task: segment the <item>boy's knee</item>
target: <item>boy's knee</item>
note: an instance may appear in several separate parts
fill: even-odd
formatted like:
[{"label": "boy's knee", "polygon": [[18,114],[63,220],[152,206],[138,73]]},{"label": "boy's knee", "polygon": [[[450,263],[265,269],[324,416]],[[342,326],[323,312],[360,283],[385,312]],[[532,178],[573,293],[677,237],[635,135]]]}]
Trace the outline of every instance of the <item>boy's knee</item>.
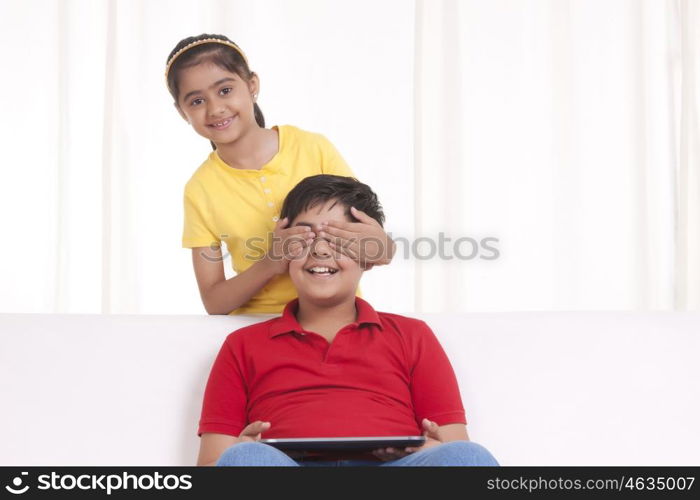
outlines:
[{"label": "boy's knee", "polygon": [[267,445],[262,443],[251,441],[240,442],[229,447],[224,453],[246,453],[265,452],[266,449],[271,448]]},{"label": "boy's knee", "polygon": [[448,465],[463,466],[498,466],[499,464],[487,449],[477,443],[469,441],[453,441],[440,445],[440,449],[441,461],[447,461]]},{"label": "boy's knee", "polygon": [[231,446],[222,453],[217,462],[217,466],[226,466],[263,465],[280,458],[278,450],[273,448],[268,445],[256,442],[242,442]]}]

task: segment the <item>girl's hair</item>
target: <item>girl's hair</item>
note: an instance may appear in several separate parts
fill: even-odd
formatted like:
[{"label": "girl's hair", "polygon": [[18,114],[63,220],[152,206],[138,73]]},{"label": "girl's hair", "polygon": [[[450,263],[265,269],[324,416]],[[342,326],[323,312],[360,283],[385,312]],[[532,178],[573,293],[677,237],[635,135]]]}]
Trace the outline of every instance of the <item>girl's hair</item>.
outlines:
[{"label": "girl's hair", "polygon": [[[244,80],[248,82],[253,75],[242,53],[231,47],[220,43],[212,42],[194,46],[179,55],[171,65],[167,75],[167,82],[168,90],[177,104],[179,93],[179,76],[180,70],[194,66],[203,62],[211,62],[228,71],[236,74]],[[216,34],[202,34],[194,37],[188,37],[180,41],[171,52],[168,57],[166,64],[170,63],[172,58],[183,48],[195,42],[208,39],[218,39],[238,46],[225,36]],[[257,103],[254,103],[254,114],[257,124],[261,127],[265,127],[264,117]]]}]

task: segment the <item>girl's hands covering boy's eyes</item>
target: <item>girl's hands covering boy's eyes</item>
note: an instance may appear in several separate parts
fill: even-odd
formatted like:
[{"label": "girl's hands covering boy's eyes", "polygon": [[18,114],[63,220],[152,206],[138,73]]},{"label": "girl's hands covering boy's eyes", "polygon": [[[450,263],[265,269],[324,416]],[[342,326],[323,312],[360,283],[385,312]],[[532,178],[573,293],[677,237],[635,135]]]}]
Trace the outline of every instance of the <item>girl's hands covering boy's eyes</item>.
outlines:
[{"label": "girl's hands covering boy's eyes", "polygon": [[290,260],[300,257],[308,246],[313,242],[315,235],[309,226],[296,226],[289,228],[285,227],[289,224],[288,217],[277,221],[273,234],[273,240],[272,245],[265,257],[276,274],[283,274],[287,272]]},{"label": "girl's hands covering boy's eyes", "polygon": [[396,245],[386,233],[378,221],[357,209],[351,206],[351,214],[361,222],[353,222],[329,221],[323,224],[319,236],[327,238],[331,248],[358,262],[364,270],[368,270],[375,265],[384,265],[389,263],[393,257]]}]

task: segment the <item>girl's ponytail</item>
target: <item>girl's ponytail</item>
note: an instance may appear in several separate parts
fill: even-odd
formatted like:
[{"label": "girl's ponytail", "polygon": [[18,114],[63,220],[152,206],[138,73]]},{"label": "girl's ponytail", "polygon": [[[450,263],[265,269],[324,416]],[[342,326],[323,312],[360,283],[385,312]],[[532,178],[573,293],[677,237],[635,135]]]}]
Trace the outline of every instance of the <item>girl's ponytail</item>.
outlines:
[{"label": "girl's ponytail", "polygon": [[265,120],[261,110],[257,103],[254,103],[254,114],[257,124],[262,128],[266,127],[265,126]]}]

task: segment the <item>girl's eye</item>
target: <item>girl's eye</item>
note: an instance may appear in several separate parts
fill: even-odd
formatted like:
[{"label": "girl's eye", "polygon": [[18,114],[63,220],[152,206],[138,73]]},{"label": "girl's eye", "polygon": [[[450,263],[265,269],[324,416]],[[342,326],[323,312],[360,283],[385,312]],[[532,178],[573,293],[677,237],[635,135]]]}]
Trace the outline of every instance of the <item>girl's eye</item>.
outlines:
[{"label": "girl's eye", "polygon": [[203,100],[202,98],[196,98],[191,101],[190,105],[195,106],[200,104],[204,101]]},{"label": "girl's eye", "polygon": [[233,89],[229,87],[219,90],[222,95],[226,95],[232,92]]}]

